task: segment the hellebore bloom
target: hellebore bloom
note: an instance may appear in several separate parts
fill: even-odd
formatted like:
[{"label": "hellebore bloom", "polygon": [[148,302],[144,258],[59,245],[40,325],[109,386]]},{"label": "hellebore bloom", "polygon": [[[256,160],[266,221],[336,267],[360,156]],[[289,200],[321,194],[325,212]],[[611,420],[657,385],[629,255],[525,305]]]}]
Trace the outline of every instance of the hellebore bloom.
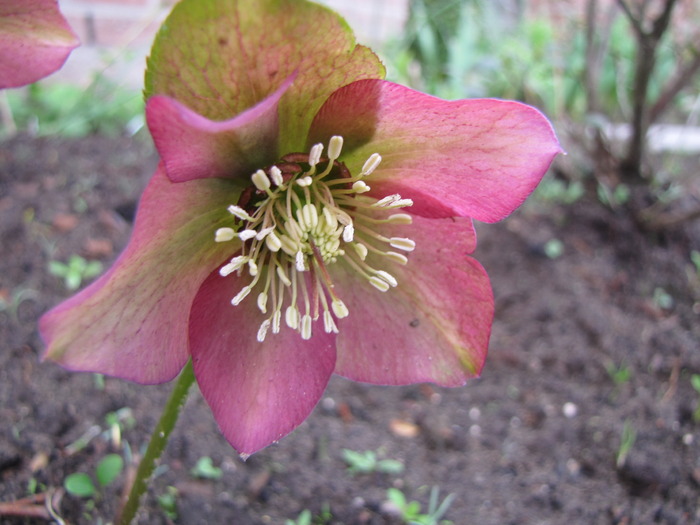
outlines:
[{"label": "hellebore bloom", "polygon": [[79,45],[79,41],[59,11],[57,0],[0,0],[0,88],[17,87],[35,82],[61,68],[72,50]]},{"label": "hellebore bloom", "polygon": [[195,0],[178,3],[156,39],[146,74],[147,120],[162,161],[142,197],[130,244],[111,269],[95,283],[46,314],[39,325],[48,347],[44,356],[74,370],[95,371],[144,383],[168,382],[191,356],[197,381],[228,441],[245,456],[288,434],[309,415],[333,373],[362,382],[397,385],[428,381],[454,387],[479,374],[485,359],[493,314],[493,298],[488,278],[481,265],[469,256],[476,244],[471,218],[489,222],[505,218],[533,191],[560,148],[549,122],[536,110],[520,103],[494,100],[444,101],[383,80],[384,69],[370,49],[357,45],[348,27],[333,12],[309,2],[297,0]]}]

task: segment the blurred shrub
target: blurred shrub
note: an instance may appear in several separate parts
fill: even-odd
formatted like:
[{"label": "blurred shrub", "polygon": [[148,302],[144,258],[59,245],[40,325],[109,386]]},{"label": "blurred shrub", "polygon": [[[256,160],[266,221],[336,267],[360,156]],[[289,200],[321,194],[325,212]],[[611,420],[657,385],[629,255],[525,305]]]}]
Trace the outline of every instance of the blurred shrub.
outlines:
[{"label": "blurred shrub", "polygon": [[120,87],[103,75],[97,75],[91,84],[86,88],[70,84],[58,84],[39,82],[19,90],[7,90],[9,107],[17,129],[36,135],[45,135],[56,134],[66,136],[79,137],[94,133],[114,135],[126,132],[133,133],[143,126],[143,101],[140,93]]}]

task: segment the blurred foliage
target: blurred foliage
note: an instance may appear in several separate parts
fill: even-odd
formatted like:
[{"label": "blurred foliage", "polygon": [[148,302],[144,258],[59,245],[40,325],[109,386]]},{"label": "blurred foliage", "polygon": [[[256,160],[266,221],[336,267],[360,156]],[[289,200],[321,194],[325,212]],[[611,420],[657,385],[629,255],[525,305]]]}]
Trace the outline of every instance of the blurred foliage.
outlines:
[{"label": "blurred foliage", "polygon": [[58,84],[47,82],[39,82],[18,90],[7,90],[7,99],[12,118],[17,129],[35,135],[49,135],[54,134],[72,137],[80,137],[96,133],[110,135],[117,135],[126,132],[133,134],[143,126],[143,101],[140,94],[119,86],[103,75],[96,75],[87,88],[71,84]]},{"label": "blurred foliage", "polygon": [[[523,15],[521,3],[504,0],[411,0],[411,10],[404,39],[389,49],[395,69],[391,73],[397,80],[444,98],[495,97],[520,100],[538,106],[552,118],[570,117],[578,121],[586,118],[587,104],[584,77],[587,65],[584,21],[573,18],[560,23],[547,18],[534,18]],[[634,71],[634,60],[637,48],[633,32],[628,20],[619,12],[612,22],[596,88],[598,93],[601,112],[612,120],[625,121],[630,118]],[[672,42],[668,31],[659,47],[655,71],[650,85],[650,98],[657,97],[679,61],[679,54],[690,53],[691,49],[680,49]],[[679,97],[676,107],[688,111],[691,105]],[[694,86],[700,89],[700,83],[696,78]]]}]

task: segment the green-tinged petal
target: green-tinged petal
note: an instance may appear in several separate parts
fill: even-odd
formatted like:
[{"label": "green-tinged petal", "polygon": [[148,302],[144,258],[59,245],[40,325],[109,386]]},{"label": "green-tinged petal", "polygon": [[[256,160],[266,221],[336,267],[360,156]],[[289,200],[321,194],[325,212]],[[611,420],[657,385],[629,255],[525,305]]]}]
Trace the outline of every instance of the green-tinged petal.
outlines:
[{"label": "green-tinged petal", "polygon": [[176,375],[188,358],[188,319],[193,298],[204,279],[238,246],[236,242],[214,243],[214,234],[217,228],[231,221],[226,207],[237,200],[240,189],[231,181],[209,179],[173,184],[160,166],[143,194],[130,243],[109,271],[89,287],[45,314],[40,321],[40,332],[47,345],[44,357],[56,361],[69,369],[104,373],[143,383],[155,383],[169,380]]},{"label": "green-tinged petal", "polygon": [[367,263],[392,275],[399,284],[383,292],[376,290],[348,266],[340,263],[329,267],[335,286],[335,292],[348,308],[350,315],[338,321],[336,373],[356,381],[395,385],[422,382],[433,382],[443,386],[456,386],[479,374],[485,361],[494,310],[493,297],[488,277],[479,263],[468,255],[477,243],[470,219],[429,219],[415,217],[412,225],[382,227],[381,233],[387,236],[410,237],[416,244],[415,250],[409,253],[407,265],[392,264],[385,258],[369,255]]},{"label": "green-tinged petal", "polygon": [[145,92],[146,98],[158,94],[170,96],[204,117],[213,120],[226,120],[257,104],[275,91],[291,74],[298,73],[294,83],[280,103],[280,152],[301,151],[313,116],[330,94],[338,88],[359,79],[384,77],[384,68],[371,50],[356,44],[352,32],[342,18],[329,9],[304,0],[184,0],[175,7],[157,35],[148,63]]}]

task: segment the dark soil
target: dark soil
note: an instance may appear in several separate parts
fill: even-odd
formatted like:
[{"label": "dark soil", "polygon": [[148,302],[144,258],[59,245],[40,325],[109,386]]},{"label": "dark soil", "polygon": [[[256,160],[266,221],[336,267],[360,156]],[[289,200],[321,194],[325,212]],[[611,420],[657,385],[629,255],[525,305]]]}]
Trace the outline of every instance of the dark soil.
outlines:
[{"label": "dark soil", "polygon": [[[138,522],[144,524],[281,524],[308,508],[320,524],[402,524],[385,503],[387,487],[397,487],[426,510],[431,486],[456,497],[445,517],[456,524],[700,524],[700,424],[692,418],[700,396],[691,386],[691,374],[700,374],[700,281],[688,257],[692,249],[700,250],[700,233],[693,223],[667,234],[643,235],[628,220],[585,198],[568,207],[531,205],[501,224],[481,227],[477,256],[489,271],[495,291],[497,314],[488,361],[482,377],[463,388],[445,389],[422,385],[397,388],[370,386],[334,378],[316,411],[292,435],[242,462],[221,436],[205,403],[197,391],[192,394],[166,451]],[[77,140],[17,138],[2,144],[0,158],[0,503],[6,503],[60,488],[67,474],[93,471],[98,461],[110,452],[138,454],[147,441],[171,386],[148,387],[71,372],[38,360],[42,347],[36,331],[37,316],[70,294],[61,280],[46,271],[49,260],[66,261],[73,253],[109,264],[127,241],[136,200],[157,162],[145,140],[95,137]],[[127,476],[123,474],[94,501],[64,494],[55,510],[68,523],[106,523],[112,520]],[[402,461],[404,473],[350,474],[341,456],[344,448]],[[105,416],[128,406],[136,423],[124,426],[119,443],[109,432]],[[206,455],[223,471],[220,479],[197,479],[190,470]],[[171,520],[157,500],[175,486],[177,519]],[[545,242],[557,238],[564,244],[562,256],[552,259],[545,256]],[[0,524],[46,523],[45,519],[5,516]],[[627,454],[619,455],[624,430],[636,437]],[[90,432],[96,435],[81,449],[75,442]]]}]

